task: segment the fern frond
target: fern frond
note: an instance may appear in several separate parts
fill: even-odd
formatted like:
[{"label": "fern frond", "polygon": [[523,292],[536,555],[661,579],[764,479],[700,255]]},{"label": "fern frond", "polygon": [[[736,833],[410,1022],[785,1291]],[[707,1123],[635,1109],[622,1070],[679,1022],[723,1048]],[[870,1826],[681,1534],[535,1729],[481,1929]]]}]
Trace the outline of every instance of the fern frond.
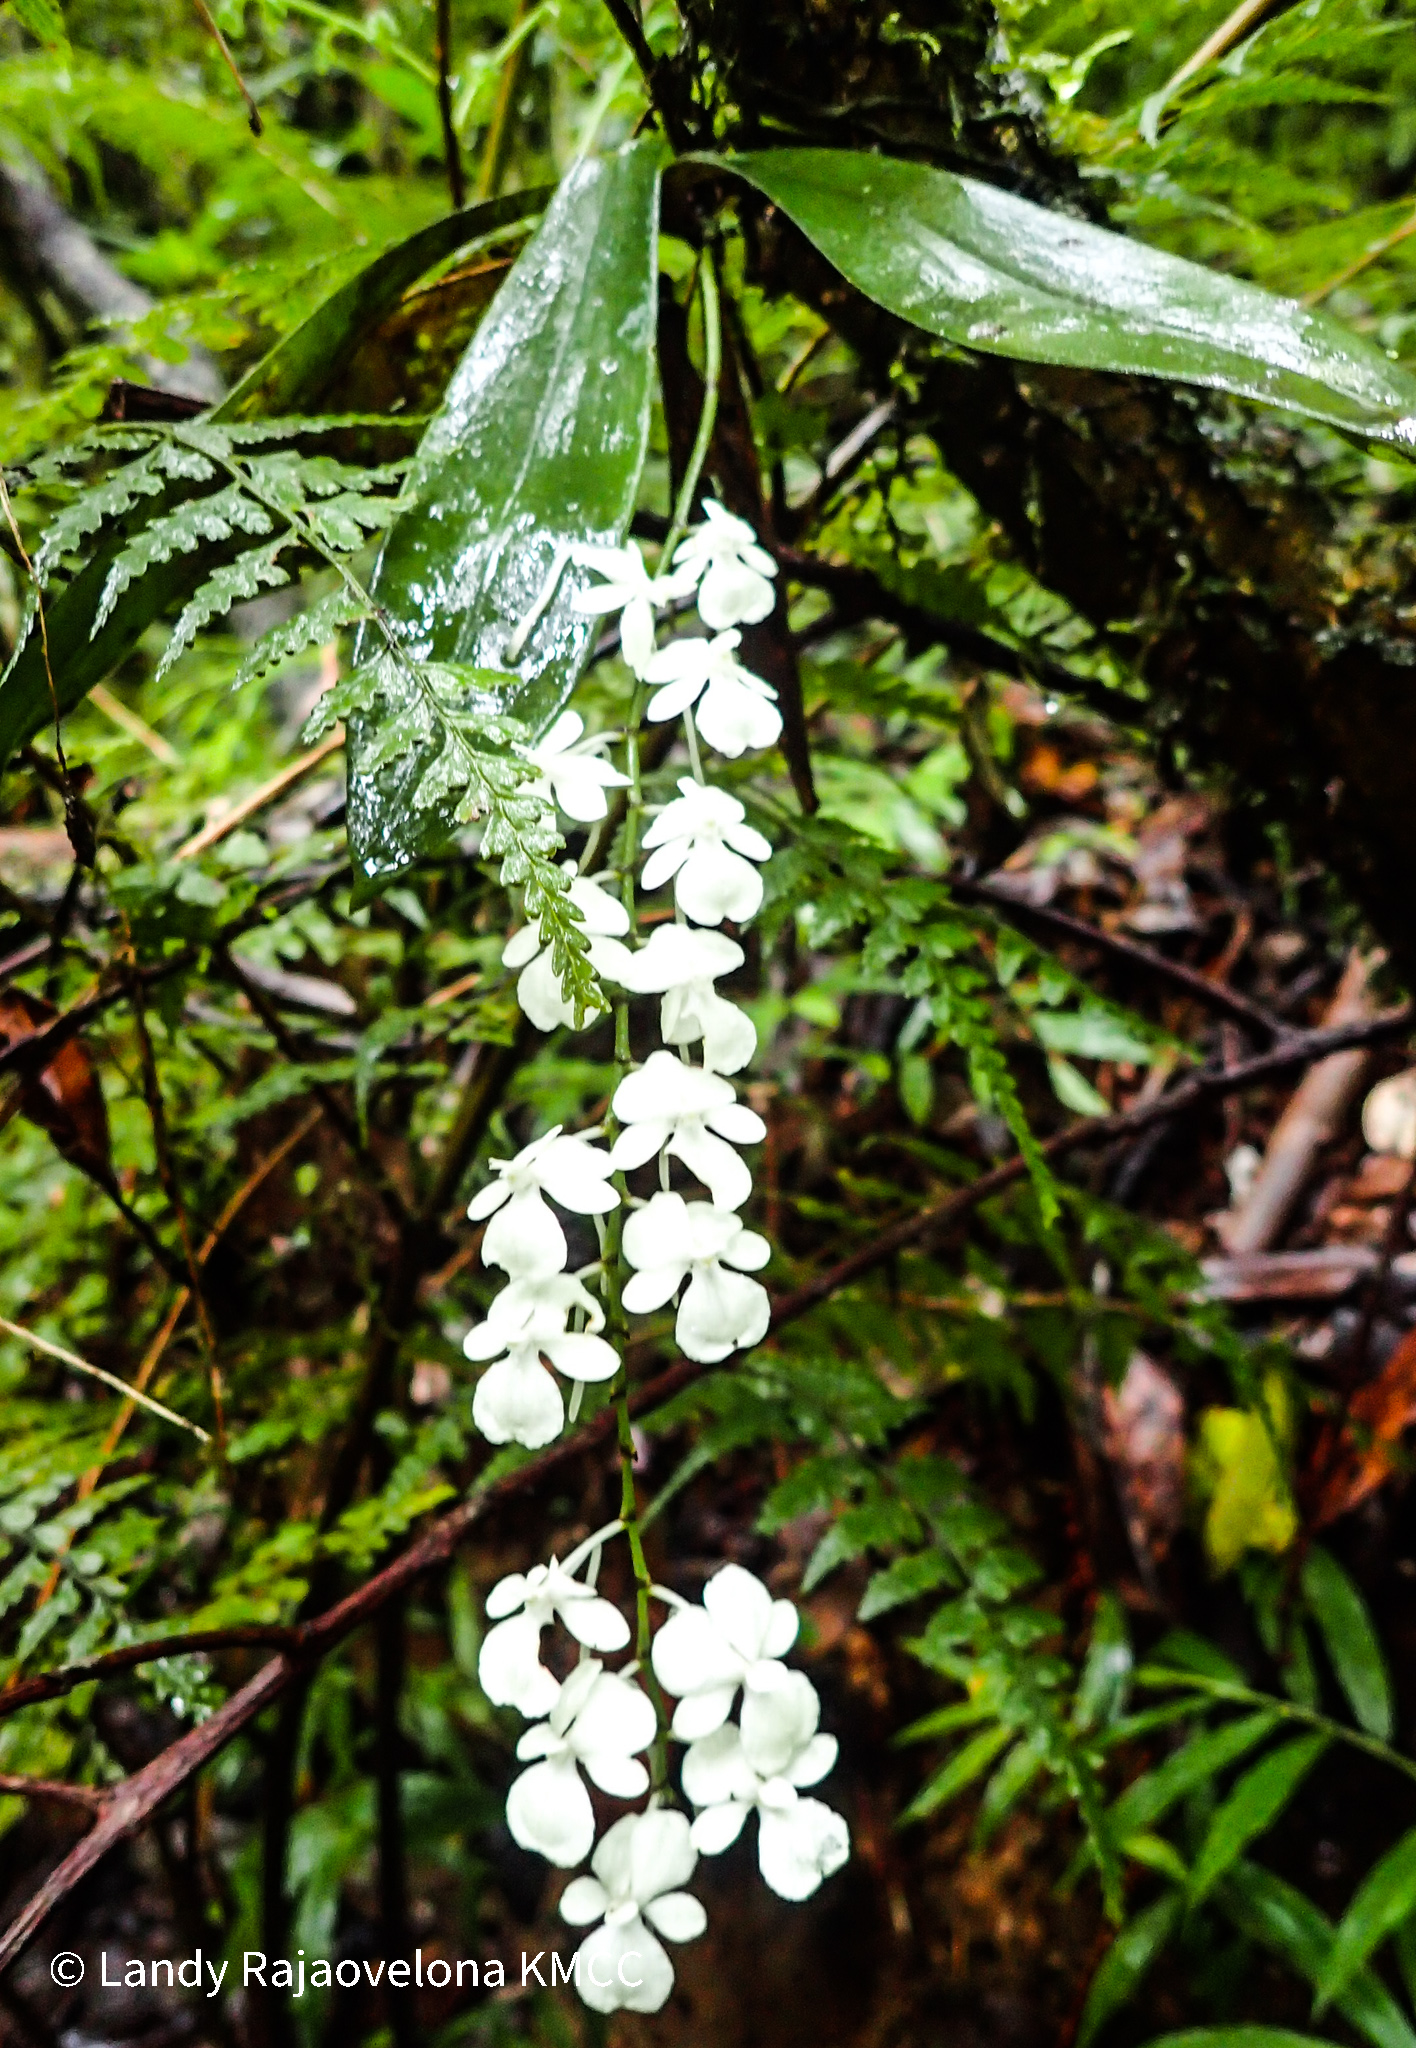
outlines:
[{"label": "fern frond", "polygon": [[165,478],[151,452],[115,472],[59,512],[51,522],[34,557],[35,573],[42,587],[47,584],[55,569],[87,539],[134,506],[140,498],[159,495],[165,487]]},{"label": "fern frond", "polygon": [[[155,673],[160,681],[201,630],[216,618],[224,616],[233,605],[255,597],[262,588],[275,588],[289,581],[291,570],[278,559],[280,551],[291,544],[290,535],[284,535],[225,564],[203,583],[181,613]],[[245,669],[237,676],[238,683],[244,679]]]},{"label": "fern frond", "polygon": [[233,687],[240,688],[263,677],[269,671],[311,647],[326,644],[341,627],[354,624],[369,615],[369,607],[357,596],[343,587],[265,633],[245,657],[237,671]]},{"label": "fern frond", "polygon": [[194,552],[205,543],[223,542],[239,532],[257,536],[270,533],[273,523],[272,514],[248,494],[242,485],[232,484],[207,497],[193,500],[149,524],[123,549],[109,571],[91,629],[91,638],[100,631],[123,592],[150,568],[179,554]]}]

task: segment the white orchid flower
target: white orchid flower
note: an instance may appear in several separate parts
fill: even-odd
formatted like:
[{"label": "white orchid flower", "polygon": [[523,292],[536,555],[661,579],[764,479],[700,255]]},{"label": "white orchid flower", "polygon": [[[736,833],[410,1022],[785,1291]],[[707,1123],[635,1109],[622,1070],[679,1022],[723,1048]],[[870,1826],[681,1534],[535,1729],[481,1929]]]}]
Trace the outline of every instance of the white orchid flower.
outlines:
[{"label": "white orchid flower", "polygon": [[[483,1692],[494,1704],[513,1706],[530,1719],[549,1714],[559,1695],[559,1683],[540,1661],[540,1634],[557,1616],[579,1643],[592,1650],[611,1652],[625,1648],[629,1640],[629,1626],[619,1609],[574,1575],[576,1567],[597,1546],[601,1533],[562,1564],[554,1557],[524,1573],[505,1575],[491,1590],[486,1601],[486,1615],[496,1623],[485,1636],[479,1654],[479,1679]],[[609,1534],[622,1525],[610,1524]]]},{"label": "white orchid flower", "polygon": [[604,1214],[618,1206],[619,1196],[606,1180],[612,1170],[609,1153],[595,1148],[588,1134],[565,1134],[559,1124],[508,1161],[493,1159],[490,1163],[496,1178],[474,1196],[467,1212],[472,1222],[491,1217],[483,1242],[482,1259],[518,1278],[561,1272],[569,1255],[562,1226],[544,1199],[546,1194],[573,1214]]},{"label": "white orchid flower", "polygon": [[702,1607],[686,1603],[676,1609],[655,1635],[652,1651],[653,1669],[664,1689],[679,1701],[672,1720],[673,1733],[692,1743],[712,1733],[726,1721],[739,1685],[754,1693],[770,1693],[787,1684],[791,1675],[780,1661],[797,1637],[799,1618],[792,1601],[774,1598],[759,1578],[738,1565],[723,1566],[706,1584]]},{"label": "white orchid flower", "polygon": [[[597,1332],[604,1326],[604,1312],[578,1281],[566,1274],[538,1274],[526,1279],[513,1279],[494,1300],[486,1320],[473,1328],[463,1342],[468,1359],[493,1361],[479,1381],[473,1398],[473,1420],[491,1443],[516,1442],[529,1448],[540,1448],[558,1436],[564,1423],[564,1404],[559,1387],[541,1361],[544,1357],[567,1378],[586,1383],[611,1379],[620,1367],[619,1355]],[[567,1331],[567,1318],[575,1307],[587,1311],[590,1323],[584,1332]]]},{"label": "white orchid flower", "polygon": [[675,1943],[700,1937],[707,1924],[702,1903],[680,1888],[692,1875],[698,1859],[686,1816],[663,1808],[625,1816],[606,1831],[592,1856],[593,1875],[572,1879],[560,1901],[560,1913],[571,1926],[584,1926],[604,1920],[578,1950],[577,1984],[583,2002],[604,2014],[621,2008],[639,2012],[658,2012],[666,2002],[674,1982],[673,1967],[654,1930]]},{"label": "white orchid flower", "polygon": [[692,590],[700,572],[695,567],[651,576],[638,543],[631,541],[622,547],[579,545],[572,550],[572,559],[605,579],[601,584],[575,593],[571,608],[581,615],[599,616],[621,611],[621,646],[626,661],[636,675],[642,677],[655,649],[655,612]]},{"label": "white orchid flower", "polygon": [[775,559],[759,542],[751,525],[712,500],[704,500],[705,523],[691,530],[675,553],[674,562],[702,577],[697,603],[704,622],[716,630],[762,621],[771,613],[776,599],[772,581],[778,573]]},{"label": "white orchid flower", "polygon": [[759,1858],[765,1880],[784,1897],[804,1898],[846,1857],[849,1835],[838,1815],[821,1821],[832,1810],[799,1798],[799,1789],[816,1784],[834,1767],[838,1747],[834,1737],[818,1734],[820,1701],[809,1679],[795,1671],[773,1690],[746,1692],[739,1728],[727,1723],[689,1746],[683,1765],[684,1793],[699,1810],[692,1838],[703,1854],[717,1854],[737,1839],[750,1812],[760,1813]]},{"label": "white orchid flower", "polygon": [[613,1099],[613,1112],[624,1127],[609,1154],[614,1169],[628,1170],[641,1165],[662,1150],[680,1159],[711,1192],[714,1206],[721,1211],[739,1208],[752,1192],[751,1173],[732,1145],[758,1143],[766,1136],[766,1124],[753,1110],[737,1103],[732,1084],[720,1075],[689,1065],[672,1052],[660,1049],[620,1084]]},{"label": "white orchid flower", "polygon": [[734,657],[742,635],[734,629],[718,633],[713,639],[679,638],[651,657],[644,669],[644,680],[661,686],[649,700],[645,715],[656,723],[678,716],[697,703],[696,723],[706,741],[724,755],[734,759],[747,750],[771,746],[779,736],[783,725],[775,704],[776,693],[770,684],[742,666]]},{"label": "white orchid flower", "polygon": [[[526,1016],[542,1031],[575,1026],[574,1006],[566,997],[553,965],[553,949],[544,937],[543,925],[527,924],[513,935],[502,952],[503,965],[522,969],[517,985],[517,999]],[[619,982],[632,955],[622,941],[631,926],[624,906],[592,878],[579,878],[575,862],[565,862],[562,870],[570,876],[568,894],[571,902],[580,910],[588,940],[588,957],[593,970],[603,978]],[[584,1020],[587,1025],[599,1011],[595,1011]]]},{"label": "white orchid flower", "polygon": [[705,1066],[719,1073],[734,1073],[746,1064],[756,1050],[756,1028],[742,1010],[715,992],[713,981],[740,968],[746,958],[741,947],[722,933],[677,924],[663,924],[653,929],[647,944],[631,956],[619,976],[624,986],[637,994],[662,993],[660,1024],[662,1038],[670,1045],[684,1045],[703,1038]]},{"label": "white orchid flower", "polygon": [[597,1658],[583,1660],[564,1681],[548,1720],[536,1723],[521,1736],[516,1756],[532,1765],[513,1782],[507,1799],[507,1824],[519,1846],[540,1853],[559,1867],[572,1867],[588,1854],[594,1840],[594,1814],[580,1769],[604,1792],[618,1798],[638,1798],[649,1786],[648,1772],[636,1757],[653,1743],[657,1724],[649,1697],[629,1679],[605,1671]]},{"label": "white orchid flower", "polygon": [[678,1308],[676,1342],[689,1358],[712,1363],[760,1341],[770,1324],[770,1302],[765,1289],[738,1269],[758,1270],[770,1258],[770,1244],[758,1234],[745,1229],[736,1215],[701,1202],[687,1203],[676,1193],[660,1192],[627,1219],[623,1237],[624,1258],[636,1269],[621,1296],[628,1312],[643,1315],[665,1305],[686,1278],[690,1281]]},{"label": "white orchid flower", "polygon": [[601,749],[609,742],[606,734],[584,740],[584,719],[573,710],[563,711],[537,743],[522,750],[525,758],[537,771],[537,780],[527,786],[528,792],[542,797],[576,822],[593,823],[608,815],[607,790],[627,786],[629,778],[602,758]]},{"label": "white orchid flower", "polygon": [[645,833],[643,844],[652,853],[641,874],[644,888],[652,891],[674,876],[676,902],[685,915],[702,925],[716,925],[728,918],[741,924],[755,915],[763,899],[763,881],[753,863],[768,860],[772,849],[766,838],[745,823],[745,806],[728,793],[683,776],[678,783],[681,796],[666,806]]}]

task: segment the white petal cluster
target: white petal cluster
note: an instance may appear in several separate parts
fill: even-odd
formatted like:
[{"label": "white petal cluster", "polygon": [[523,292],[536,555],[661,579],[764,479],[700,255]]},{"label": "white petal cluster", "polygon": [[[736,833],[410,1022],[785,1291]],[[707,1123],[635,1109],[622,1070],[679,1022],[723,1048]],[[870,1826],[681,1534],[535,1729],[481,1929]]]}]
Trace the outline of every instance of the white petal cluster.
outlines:
[{"label": "white petal cluster", "polygon": [[[537,1274],[529,1278],[513,1279],[494,1300],[486,1320],[473,1328],[463,1342],[468,1359],[493,1361],[475,1389],[472,1418],[490,1442],[542,1447],[559,1435],[565,1418],[561,1392],[542,1360],[573,1381],[598,1382],[612,1378],[619,1368],[619,1354],[598,1333],[604,1326],[604,1312],[582,1284],[568,1274]],[[571,1331],[567,1320],[577,1308],[587,1315],[584,1330]]]},{"label": "white petal cluster", "polygon": [[[638,547],[575,549],[573,559],[600,579],[572,600],[584,616],[619,614],[624,658],[650,690],[646,715],[656,722],[684,714],[693,769],[644,833],[643,888],[673,887],[677,921],[658,923],[640,945],[620,896],[565,865],[597,975],[637,996],[657,996],[661,1044],[620,1080],[611,1102],[617,1132],[609,1149],[557,1127],[493,1169],[468,1214],[486,1224],[482,1259],[509,1277],[464,1348],[487,1367],[474,1392],[473,1417],[491,1442],[543,1446],[564,1427],[563,1382],[609,1381],[621,1367],[599,1299],[572,1273],[560,1211],[600,1218],[621,1203],[609,1176],[659,1163],[661,1186],[647,1201],[631,1194],[619,1241],[623,1309],[635,1317],[676,1305],[677,1345],[690,1360],[715,1364],[766,1336],[772,1304],[757,1278],[771,1246],[740,1219],[753,1179],[741,1150],[766,1138],[764,1121],[739,1100],[732,1081],[757,1050],[753,1020],[716,987],[745,964],[744,949],[718,926],[751,921],[765,900],[761,867],[772,851],[738,798],[701,780],[695,734],[729,758],[774,743],[782,729],[773,689],[739,661],[740,626],[766,619],[775,604],[776,564],[746,523],[709,501],[703,521],[652,575]],[[700,1855],[724,1851],[756,1814],[758,1860],[766,1883],[785,1899],[806,1899],[850,1854],[846,1821],[809,1792],[835,1765],[836,1740],[819,1732],[820,1701],[808,1678],[782,1661],[798,1635],[798,1612],[742,1567],[727,1564],[708,1581],[701,1606],[664,1594],[672,1609],[647,1648],[683,1749],[682,1788],[696,1818],[672,1810],[658,1784],[646,1808],[614,1820],[597,1845],[589,1784],[612,1799],[641,1799],[652,1783],[643,1758],[662,1732],[635,1663],[611,1672],[602,1659],[630,1647],[630,1622],[595,1590],[600,1547],[618,1522],[568,1556],[504,1578],[491,1591],[478,1670],[487,1699],[528,1716],[507,1805],[507,1824],[516,1842],[567,1870],[594,1855],[560,1900],[563,1920],[587,1932],[574,1965],[581,1998],[598,2013],[660,2011],[675,1979],[665,1943],[695,1939],[707,1924],[702,1905],[685,1890]],[[578,824],[607,818],[610,793],[627,782],[568,711],[526,753],[540,794]],[[504,952],[524,1012],[544,1031],[574,1026],[543,931],[533,923],[511,937]],[[656,647],[656,615],[691,592],[709,634]],[[540,1657],[543,1631],[558,1622],[578,1647],[579,1660],[561,1681]],[[671,1161],[707,1191],[707,1200],[670,1190]]]},{"label": "white petal cluster", "polygon": [[[561,1433],[565,1412],[562,1394],[548,1366],[577,1383],[606,1381],[618,1371],[620,1357],[602,1335],[604,1311],[580,1281],[565,1272],[570,1249],[561,1223],[545,1196],[572,1213],[595,1216],[613,1211],[621,1199],[608,1180],[612,1167],[609,1153],[596,1147],[587,1134],[566,1134],[559,1125],[509,1160],[492,1160],[495,1178],[473,1198],[468,1214],[474,1222],[489,1218],[482,1246],[483,1263],[506,1271],[510,1280],[493,1301],[485,1320],[468,1331],[463,1348],[469,1359],[490,1362],[473,1395],[473,1419],[489,1441],[540,1448]],[[571,1317],[584,1316],[583,1326],[571,1328]]]},{"label": "white petal cluster", "polygon": [[626,1260],[636,1271],[623,1290],[624,1305],[630,1313],[650,1313],[666,1304],[687,1280],[677,1314],[676,1339],[685,1356],[700,1362],[718,1362],[735,1350],[757,1344],[766,1333],[770,1320],[770,1302],[765,1289],[745,1275],[767,1264],[771,1248],[765,1238],[744,1228],[736,1215],[705,1202],[688,1203],[677,1193],[661,1192],[627,1219],[622,1243]]},{"label": "white petal cluster", "polygon": [[762,621],[772,612],[776,597],[772,581],[777,575],[777,562],[760,544],[751,526],[713,500],[704,500],[705,523],[689,534],[674,554],[674,569],[700,580],[697,602],[701,617],[714,631]]},{"label": "white petal cluster", "polygon": [[662,722],[696,706],[697,723],[704,739],[726,757],[736,758],[748,750],[771,746],[781,734],[782,724],[774,688],[735,659],[742,635],[735,629],[717,633],[712,639],[679,639],[652,656],[644,668],[645,680],[660,686],[649,700],[645,713],[652,722]]},{"label": "white petal cluster", "polygon": [[535,1722],[518,1741],[517,1757],[532,1766],[515,1778],[507,1798],[507,1825],[516,1842],[561,1867],[573,1867],[588,1855],[594,1841],[594,1813],[582,1772],[602,1791],[617,1798],[635,1798],[649,1789],[649,1774],[638,1756],[650,1747],[656,1733],[656,1714],[647,1694],[630,1679],[609,1671],[593,1656],[578,1664],[561,1686],[547,1720]]},{"label": "white petal cluster", "polygon": [[594,1215],[607,1213],[619,1205],[619,1195],[606,1180],[612,1168],[609,1154],[596,1148],[587,1134],[565,1134],[558,1125],[508,1161],[493,1159],[490,1163],[496,1178],[474,1197],[467,1213],[474,1222],[490,1217],[481,1252],[485,1264],[498,1266],[517,1279],[562,1272],[568,1258],[568,1245],[558,1219],[545,1200],[546,1195],[573,1214]]},{"label": "white petal cluster", "polygon": [[556,719],[539,742],[523,750],[525,758],[537,771],[537,779],[528,785],[528,792],[556,805],[570,820],[590,824],[608,815],[607,790],[627,786],[629,778],[602,757],[608,735],[584,739],[584,719],[573,710],[566,710]]},{"label": "white petal cluster", "polygon": [[621,548],[586,546],[575,548],[572,559],[604,579],[601,583],[574,595],[571,608],[582,615],[601,616],[620,611],[621,648],[626,661],[636,675],[643,675],[655,645],[655,613],[692,590],[701,572],[694,563],[651,577],[638,544],[631,542]]},{"label": "white petal cluster", "polygon": [[623,1127],[610,1152],[612,1167],[627,1170],[641,1165],[660,1152],[679,1159],[710,1190],[715,1207],[734,1211],[747,1201],[752,1189],[751,1172],[732,1146],[760,1142],[766,1135],[766,1125],[754,1111],[737,1103],[733,1085],[719,1074],[689,1064],[675,1054],[661,1049],[652,1053],[644,1066],[627,1076],[616,1091],[611,1108]]},{"label": "white petal cluster", "polygon": [[540,1636],[545,1627],[558,1618],[581,1646],[610,1653],[624,1648],[629,1640],[629,1626],[622,1613],[553,1556],[547,1565],[537,1565],[527,1574],[513,1573],[500,1580],[486,1599],[487,1616],[495,1622],[480,1646],[478,1673],[482,1690],[494,1704],[513,1706],[530,1719],[550,1714],[559,1696],[559,1683],[540,1661]]},{"label": "white petal cluster", "polygon": [[664,808],[644,836],[644,847],[652,853],[641,876],[643,887],[653,891],[673,876],[677,906],[695,923],[713,926],[727,919],[740,924],[754,917],[763,899],[763,881],[754,864],[770,858],[771,844],[746,822],[743,804],[726,792],[685,777],[679,780],[680,797]]},{"label": "white petal cluster", "polygon": [[602,1922],[580,1947],[576,1975],[582,1999],[596,2011],[658,2012],[666,2002],[674,1981],[672,1965],[657,1936],[678,1942],[694,1939],[705,1931],[706,1915],[699,1900],[679,1888],[692,1876],[698,1858],[687,1817],[671,1810],[654,1809],[624,1817],[606,1831],[592,1857],[593,1876],[576,1877],[567,1887],[560,1904],[561,1916],[574,1927]]},{"label": "white petal cluster", "polygon": [[661,993],[660,1032],[668,1044],[686,1045],[703,1040],[705,1066],[717,1072],[735,1072],[748,1063],[756,1049],[756,1029],[745,1013],[714,990],[714,981],[742,966],[745,956],[742,947],[721,933],[679,924],[663,924],[654,929],[647,944],[630,957],[623,976],[624,985],[637,994]]},{"label": "white petal cluster", "polygon": [[[784,1898],[801,1901],[849,1857],[849,1832],[841,1816],[818,1800],[801,1798],[801,1789],[817,1784],[833,1767],[837,1753],[836,1738],[818,1733],[820,1701],[808,1678],[778,1661],[795,1638],[798,1617],[790,1602],[773,1600],[760,1579],[730,1564],[708,1581],[702,1608],[680,1607],[658,1633],[653,1647],[653,1669],[667,1691],[678,1696],[673,1730],[690,1740],[683,1767],[683,1792],[698,1810],[691,1840],[703,1854],[718,1854],[736,1840],[752,1811],[759,1815],[758,1855],[764,1881]],[[727,1718],[740,1686],[744,1695],[737,1725]]]}]

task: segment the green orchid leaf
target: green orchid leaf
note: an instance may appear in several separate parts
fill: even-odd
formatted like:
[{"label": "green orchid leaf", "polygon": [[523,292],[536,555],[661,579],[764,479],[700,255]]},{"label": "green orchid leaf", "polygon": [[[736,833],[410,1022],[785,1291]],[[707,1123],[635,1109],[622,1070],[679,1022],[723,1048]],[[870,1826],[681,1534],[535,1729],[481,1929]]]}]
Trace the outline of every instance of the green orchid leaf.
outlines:
[{"label": "green orchid leaf", "polygon": [[1329,315],[979,181],[913,162],[849,151],[791,148],[703,160],[736,172],[778,205],[853,285],[895,314],[959,346],[1020,360],[1147,376],[1224,390],[1406,448],[1416,445],[1416,377]]},{"label": "green orchid leaf", "polygon": [[[393,629],[417,659],[511,675],[501,711],[540,731],[563,704],[589,655],[598,626],[572,608],[574,594],[594,579],[568,559],[575,543],[619,544],[628,530],[647,446],[655,352],[658,221],[662,144],[649,137],[608,158],[585,161],[569,174],[480,327],[420,448],[407,488],[417,502],[390,529],[373,585]],[[368,890],[450,835],[453,809],[415,801],[428,764],[417,751],[371,765],[378,735],[357,718],[350,728],[350,838],[355,870]]]}]

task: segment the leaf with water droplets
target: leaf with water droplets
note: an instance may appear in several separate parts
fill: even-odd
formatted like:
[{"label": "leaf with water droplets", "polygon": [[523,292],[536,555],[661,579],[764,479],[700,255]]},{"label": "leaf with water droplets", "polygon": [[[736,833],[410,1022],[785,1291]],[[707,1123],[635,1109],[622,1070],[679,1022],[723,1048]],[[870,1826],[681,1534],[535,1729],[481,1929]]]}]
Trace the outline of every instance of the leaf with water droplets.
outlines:
[{"label": "leaf with water droplets", "polygon": [[1329,315],[987,184],[919,163],[850,151],[790,148],[705,159],[746,179],[781,207],[851,284],[896,314],[960,346],[1020,360],[1145,375],[1224,390],[1408,448],[1416,444],[1416,377]]}]

